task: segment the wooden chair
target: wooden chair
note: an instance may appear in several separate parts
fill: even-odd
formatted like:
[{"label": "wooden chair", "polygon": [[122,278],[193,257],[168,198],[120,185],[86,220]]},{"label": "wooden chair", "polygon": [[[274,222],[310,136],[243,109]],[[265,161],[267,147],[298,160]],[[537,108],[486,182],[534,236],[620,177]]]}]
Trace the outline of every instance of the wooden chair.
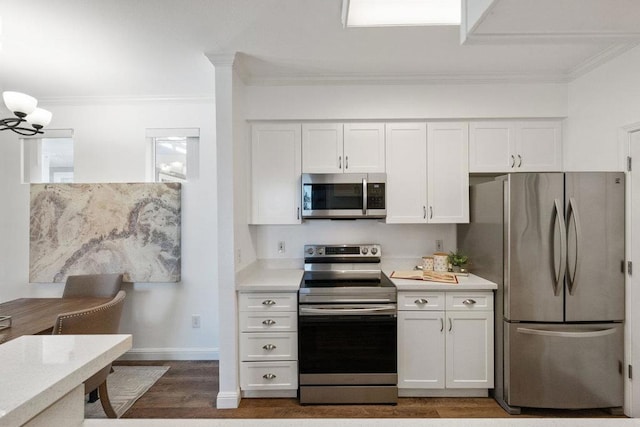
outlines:
[{"label": "wooden chair", "polygon": [[[54,326],[53,335],[76,334],[114,334],[118,332],[119,325],[126,292],[124,291],[119,291],[113,300],[99,306],[89,309],[59,314]],[[99,394],[99,398],[105,413],[110,418],[118,418],[110,402],[107,389],[107,378],[111,369],[111,362],[109,364],[85,381],[85,395],[97,389]]]},{"label": "wooden chair", "polygon": [[65,285],[62,298],[80,297],[106,297],[113,298],[121,289],[123,278],[123,274],[91,274],[87,275],[76,275],[68,276]]}]

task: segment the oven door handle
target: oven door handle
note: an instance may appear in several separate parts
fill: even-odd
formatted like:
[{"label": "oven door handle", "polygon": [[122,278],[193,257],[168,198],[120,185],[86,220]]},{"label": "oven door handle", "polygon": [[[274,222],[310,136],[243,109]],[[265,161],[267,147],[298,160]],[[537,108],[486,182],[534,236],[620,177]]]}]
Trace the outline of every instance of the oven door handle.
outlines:
[{"label": "oven door handle", "polygon": [[395,305],[393,306],[383,306],[363,308],[356,308],[352,307],[338,308],[334,307],[322,308],[300,307],[299,310],[300,315],[310,315],[314,314],[329,315],[340,315],[379,314],[396,314],[397,310]]}]

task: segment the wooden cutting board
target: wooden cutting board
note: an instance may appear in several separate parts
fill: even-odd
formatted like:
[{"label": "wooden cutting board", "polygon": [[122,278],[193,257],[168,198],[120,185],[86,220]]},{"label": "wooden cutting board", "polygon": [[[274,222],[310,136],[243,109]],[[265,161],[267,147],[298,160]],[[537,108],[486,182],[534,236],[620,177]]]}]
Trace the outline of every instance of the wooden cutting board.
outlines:
[{"label": "wooden cutting board", "polygon": [[458,282],[456,275],[452,273],[440,272],[428,271],[413,270],[409,271],[393,271],[390,277],[394,278],[416,280],[428,281],[446,283],[453,284],[457,284]]}]

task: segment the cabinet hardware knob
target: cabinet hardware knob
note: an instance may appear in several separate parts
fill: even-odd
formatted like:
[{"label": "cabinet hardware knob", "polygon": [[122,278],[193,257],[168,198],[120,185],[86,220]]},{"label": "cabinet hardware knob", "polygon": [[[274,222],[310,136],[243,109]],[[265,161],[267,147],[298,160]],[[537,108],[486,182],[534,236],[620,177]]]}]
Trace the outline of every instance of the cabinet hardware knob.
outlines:
[{"label": "cabinet hardware knob", "polygon": [[298,207],[297,210],[297,219],[300,220],[300,207]]},{"label": "cabinet hardware knob", "polygon": [[348,169],[348,156],[345,156],[345,169]]},{"label": "cabinet hardware knob", "polygon": [[273,350],[277,348],[275,345],[271,344],[267,344],[262,347],[265,350],[269,351]]},{"label": "cabinet hardware knob", "polygon": [[462,303],[466,305],[471,305],[476,304],[476,301],[472,299],[465,299]]},{"label": "cabinet hardware knob", "polygon": [[433,217],[433,208],[431,205],[429,208],[430,212],[430,216],[429,219],[432,219]]},{"label": "cabinet hardware knob", "polygon": [[443,332],[444,328],[444,322],[443,318],[440,318],[441,328],[440,327],[440,332]]},{"label": "cabinet hardware knob", "polygon": [[426,210],[426,206],[423,206],[423,217],[425,220],[427,215]]},{"label": "cabinet hardware knob", "polygon": [[511,163],[511,168],[514,168],[515,164],[515,156],[513,155],[511,155],[512,162]]},{"label": "cabinet hardware knob", "polygon": [[452,322],[451,318],[448,318],[449,323],[449,327],[448,331],[451,332],[452,330]]},{"label": "cabinet hardware knob", "polygon": [[270,326],[276,324],[276,322],[274,320],[268,319],[261,322],[265,325]]},{"label": "cabinet hardware knob", "polygon": [[342,156],[339,156],[338,161],[338,168],[341,169],[342,169]]},{"label": "cabinet hardware knob", "polygon": [[413,302],[416,304],[428,304],[428,300],[424,299],[425,298],[421,298],[416,300]]},{"label": "cabinet hardware knob", "polygon": [[276,303],[275,301],[271,300],[265,300],[261,303],[264,305],[268,306],[275,305]]},{"label": "cabinet hardware knob", "polygon": [[263,378],[268,380],[272,380],[276,378],[276,375],[271,373],[270,373],[263,375]]},{"label": "cabinet hardware knob", "polygon": [[517,154],[519,155],[517,156],[519,160],[518,167],[519,169],[522,165],[522,159],[521,155]]}]

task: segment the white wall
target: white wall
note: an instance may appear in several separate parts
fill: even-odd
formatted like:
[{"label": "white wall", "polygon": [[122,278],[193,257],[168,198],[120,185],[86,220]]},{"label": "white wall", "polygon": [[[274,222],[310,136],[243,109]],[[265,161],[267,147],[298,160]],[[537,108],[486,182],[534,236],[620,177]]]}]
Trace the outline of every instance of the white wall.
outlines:
[{"label": "white wall", "polygon": [[[45,106],[55,114],[50,129],[72,128],[74,132],[75,182],[144,182],[147,161],[146,128],[200,128],[200,158],[199,177],[184,184],[182,192],[182,282],[176,283],[126,284],[127,297],[120,331],[133,334],[134,344],[129,356],[139,358],[169,358],[206,359],[217,358],[218,347],[217,290],[217,241],[215,111],[213,100],[197,101],[149,101],[66,105],[55,103]],[[29,236],[29,185],[20,183],[20,145],[16,134],[6,131],[0,134],[1,182],[0,196],[4,205],[0,225],[0,302],[20,297],[61,296],[63,284],[28,284]],[[191,314],[201,314],[201,329],[191,329]]]},{"label": "white wall", "polygon": [[568,86],[568,116],[564,138],[565,160],[565,169],[569,171],[583,170],[590,171],[624,170],[624,159],[627,147],[619,138],[619,130],[623,127],[640,121],[640,86],[639,82],[640,70],[640,45],[572,82]]}]

